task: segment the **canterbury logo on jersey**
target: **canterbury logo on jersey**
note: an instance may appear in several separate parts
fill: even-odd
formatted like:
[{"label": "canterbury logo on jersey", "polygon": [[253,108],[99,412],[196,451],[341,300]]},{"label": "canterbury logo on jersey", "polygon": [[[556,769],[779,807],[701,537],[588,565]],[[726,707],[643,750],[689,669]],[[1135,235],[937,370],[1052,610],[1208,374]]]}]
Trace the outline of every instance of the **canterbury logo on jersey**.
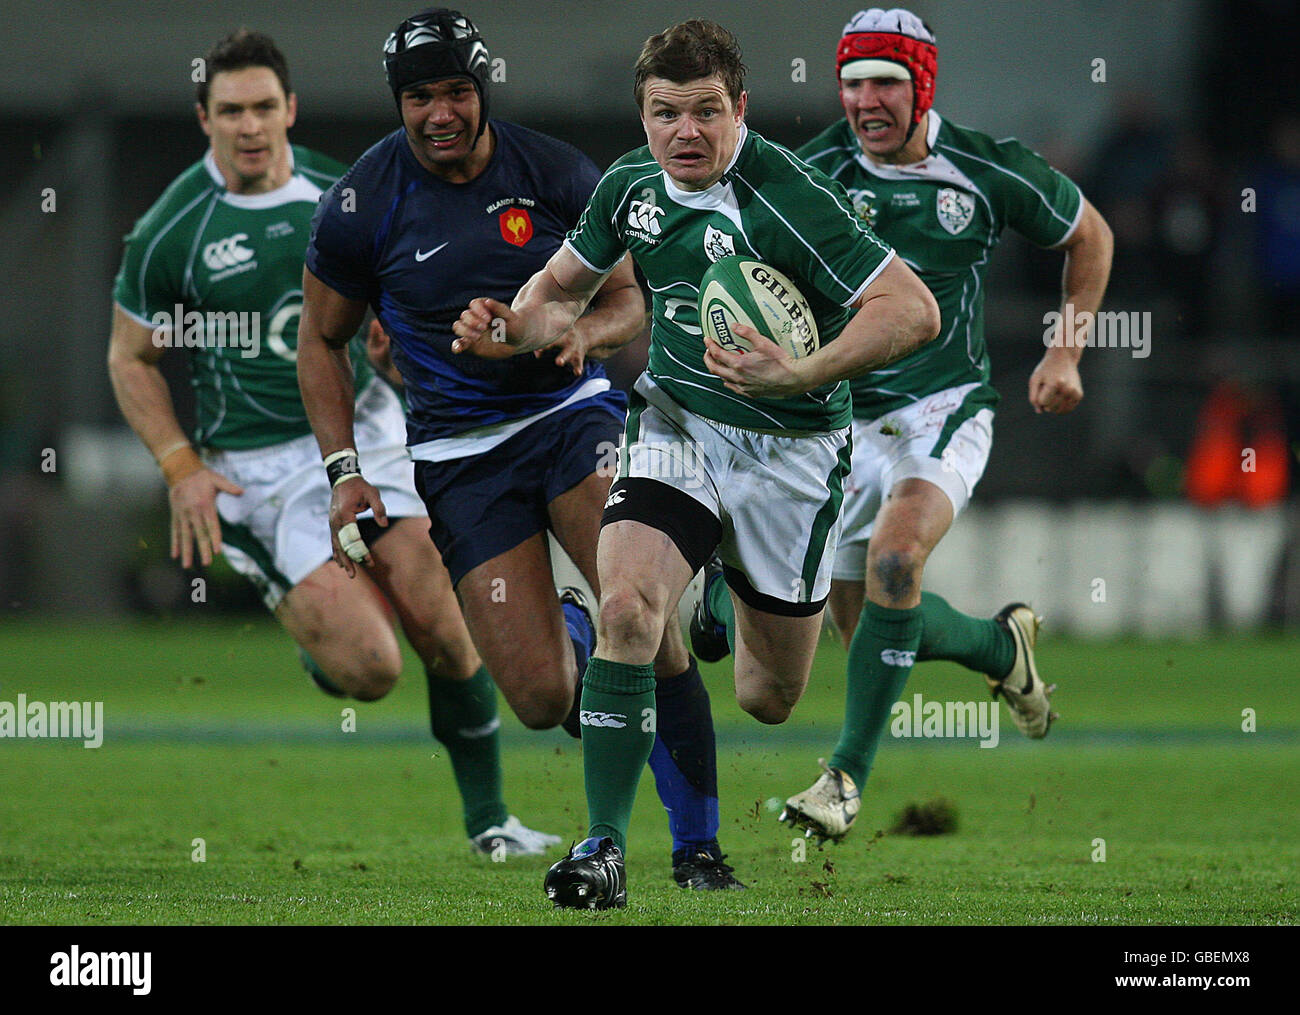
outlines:
[{"label": "canterbury logo on jersey", "polygon": [[248,240],[248,233],[238,233],[205,246],[202,256],[204,262],[209,269],[216,271],[238,265],[251,259],[254,255],[253,251],[241,245],[242,241]]},{"label": "canterbury logo on jersey", "polygon": [[915,661],[916,651],[886,649],[881,652],[881,660],[887,665],[901,667],[910,667],[914,665]]},{"label": "canterbury logo on jersey", "polygon": [[662,229],[658,218],[664,214],[664,209],[657,206],[652,199],[648,201],[632,201],[629,206],[628,223],[631,228],[644,230],[654,236],[658,236]]},{"label": "canterbury logo on jersey", "polygon": [[593,727],[608,728],[626,728],[627,714],[621,714],[582,710],[580,710],[580,724]]},{"label": "canterbury logo on jersey", "polygon": [[604,506],[606,508],[618,505],[622,503],[626,495],[626,489],[620,489],[611,492]]}]

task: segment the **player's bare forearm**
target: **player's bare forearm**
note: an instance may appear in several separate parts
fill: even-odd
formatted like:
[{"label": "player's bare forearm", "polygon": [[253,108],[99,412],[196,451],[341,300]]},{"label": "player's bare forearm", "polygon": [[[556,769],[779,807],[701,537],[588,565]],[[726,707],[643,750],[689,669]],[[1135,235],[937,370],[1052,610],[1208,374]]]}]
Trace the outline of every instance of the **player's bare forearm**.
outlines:
[{"label": "player's bare forearm", "polygon": [[823,384],[852,378],[887,365],[915,351],[939,335],[940,313],[933,296],[925,284],[896,256],[858,301],[858,311],[835,340],[825,344],[813,355],[796,362],[807,391]]},{"label": "player's bare forearm", "polygon": [[164,349],[154,342],[154,331],[116,307],[107,366],[115,396],[124,417],[156,459],[169,489],[171,557],[180,559],[182,566],[188,569],[196,560],[207,567],[222,549],[221,523],[215,505],[219,491],[240,496],[244,490],[225,477],[207,468],[180,427],[166,381],[157,365]]},{"label": "player's bare forearm", "polygon": [[157,364],[164,350],[153,344],[151,330],[126,314],[115,304],[113,326],[108,355],[108,371],[116,401],[126,421],[156,459],[189,442],[176,416],[172,399],[165,380]]},{"label": "player's bare forearm", "polygon": [[304,305],[298,328],[297,369],[299,385],[305,410],[323,456],[354,445],[353,416],[355,397],[354,376],[346,345],[359,327],[365,312],[365,302],[348,299],[330,288],[304,268]]},{"label": "player's bare forearm", "polygon": [[188,442],[187,438],[175,415],[174,406],[165,379],[157,366],[134,360],[115,360],[110,355],[109,370],[116,401],[125,419],[155,459]]},{"label": "player's bare forearm", "polygon": [[516,353],[528,352],[555,344],[579,320],[594,294],[568,291],[557,281],[548,264],[529,280],[513,301],[510,308],[518,318],[517,344],[513,337],[506,340],[516,347]]},{"label": "player's bare forearm", "polygon": [[[1091,320],[1101,307],[1110,274],[1113,252],[1113,236],[1106,222],[1096,209],[1085,199],[1084,210],[1078,225],[1068,241],[1060,247],[1064,253],[1060,314],[1062,323],[1079,319],[1080,314],[1089,314],[1084,320]],[[1075,364],[1079,362],[1086,342],[1078,340],[1084,336],[1075,335],[1071,341],[1065,336],[1051,342],[1045,357]]]},{"label": "player's bare forearm", "polygon": [[[1064,414],[1073,411],[1083,399],[1084,391],[1079,365],[1096,314],[1101,306],[1109,276],[1113,250],[1113,238],[1108,225],[1092,205],[1085,199],[1080,221],[1068,240],[1059,247],[1065,254],[1062,281],[1062,295],[1055,332],[1047,336],[1047,347],[1042,358],[1030,376],[1028,384],[1028,398],[1036,413]],[[1074,334],[1066,334],[1065,329],[1072,326],[1076,329]]]},{"label": "player's bare forearm", "polygon": [[555,345],[539,352],[539,356],[554,355],[556,364],[569,367],[576,376],[582,374],[585,359],[605,359],[634,340],[645,328],[645,301],[632,269],[630,260],[625,260],[605,281],[587,308]]},{"label": "player's bare forearm", "polygon": [[300,334],[297,359],[298,380],[305,410],[323,457],[335,451],[354,446],[353,433],[353,418],[355,398],[354,375],[346,347],[334,349],[318,338],[308,338]]},{"label": "player's bare forearm", "polygon": [[609,277],[591,301],[586,313],[574,323],[573,328],[581,331],[586,355],[595,358],[605,358],[630,343],[644,329],[646,308],[643,294],[635,279],[629,259],[624,261]]}]

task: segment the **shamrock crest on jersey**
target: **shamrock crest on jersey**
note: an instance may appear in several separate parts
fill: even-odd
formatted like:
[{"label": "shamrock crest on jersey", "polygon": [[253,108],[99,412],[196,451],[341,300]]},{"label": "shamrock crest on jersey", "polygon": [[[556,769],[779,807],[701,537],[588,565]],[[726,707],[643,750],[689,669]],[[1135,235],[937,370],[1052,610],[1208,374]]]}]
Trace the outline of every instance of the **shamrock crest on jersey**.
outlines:
[{"label": "shamrock crest on jersey", "polygon": [[975,208],[975,201],[971,194],[951,188],[944,188],[938,191],[936,201],[938,219],[943,228],[951,234],[956,235],[968,226],[972,219]]},{"label": "shamrock crest on jersey", "polygon": [[704,235],[704,247],[705,253],[709,260],[715,263],[725,257],[736,255],[734,237],[725,232],[707,224]]}]

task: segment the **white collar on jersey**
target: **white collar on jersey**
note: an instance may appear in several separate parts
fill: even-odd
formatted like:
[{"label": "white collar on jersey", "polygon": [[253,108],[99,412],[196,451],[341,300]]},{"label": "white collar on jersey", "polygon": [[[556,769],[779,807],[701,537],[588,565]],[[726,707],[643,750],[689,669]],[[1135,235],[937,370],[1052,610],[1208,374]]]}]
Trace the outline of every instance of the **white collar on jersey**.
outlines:
[{"label": "white collar on jersey", "polygon": [[251,210],[262,210],[297,201],[307,200],[316,202],[324,190],[297,173],[293,150],[290,145],[289,154],[291,177],[284,185],[271,191],[255,194],[236,194],[226,189],[226,182],[217,164],[211,148],[206,152],[203,160],[206,170],[216,186],[223,191],[222,200],[231,206]]},{"label": "white collar on jersey", "polygon": [[722,180],[734,167],[748,138],[748,129],[746,124],[742,122],[739,129],[736,147],[719,181],[702,191],[688,191],[677,186],[666,171],[662,171],[665,188],[669,196],[678,203],[690,207],[711,207],[716,204],[718,194],[730,184],[722,184]]}]

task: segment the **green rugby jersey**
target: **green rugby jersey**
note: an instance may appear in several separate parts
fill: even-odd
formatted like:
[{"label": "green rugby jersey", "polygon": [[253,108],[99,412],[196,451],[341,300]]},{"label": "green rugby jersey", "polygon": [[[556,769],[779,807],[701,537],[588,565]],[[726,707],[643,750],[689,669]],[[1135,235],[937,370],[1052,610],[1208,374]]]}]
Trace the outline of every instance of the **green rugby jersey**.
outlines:
[{"label": "green rugby jersey", "polygon": [[822,344],[834,339],[856,311],[849,308],[893,254],[855,214],[843,190],[782,147],[743,127],[733,159],[722,178],[707,190],[692,193],[676,187],[645,146],[622,157],[605,173],[566,244],[587,267],[602,273],[612,269],[626,250],[631,252],[653,292],[653,319],[647,373],[663,391],[690,411],[718,422],[760,431],[804,433],[829,431],[848,425],[852,412],[847,382],[832,383],[794,398],[750,399],[731,392],[703,364],[704,343],[698,312],[699,284],[710,263],[730,254],[750,255],[784,272],[805,295],[813,311]]},{"label": "green rugby jersey", "polygon": [[930,288],[940,308],[942,323],[938,339],[888,367],[854,379],[851,385],[855,418],[876,419],[936,391],[975,382],[979,385],[965,400],[968,412],[996,405],[999,396],[988,384],[990,371],[983,326],[985,272],[1002,230],[1009,226],[1040,246],[1055,246],[1070,236],[1082,213],[1083,199],[1078,187],[1034,152],[1012,138],[996,141],[985,134],[947,122],[931,109],[928,137],[930,156],[918,163],[900,166],[878,166],[866,158],[849,123],[843,118],[797,150],[800,156],[846,188],[858,215],[885,239]]},{"label": "green rugby jersey", "polygon": [[[153,330],[162,322],[180,322],[172,331],[168,346],[184,348],[191,355],[191,381],[197,393],[196,444],[215,448],[244,449],[274,445],[312,432],[301,401],[296,372],[297,329],[303,303],[302,276],[310,223],[321,195],[347,168],[308,149],[292,146],[293,174],[289,182],[269,194],[241,195],[229,192],[210,152],[180,175],[136,224],[125,240],[125,251],[114,289],[114,300],[128,315]],[[358,392],[372,375],[359,341],[351,348]]]}]

